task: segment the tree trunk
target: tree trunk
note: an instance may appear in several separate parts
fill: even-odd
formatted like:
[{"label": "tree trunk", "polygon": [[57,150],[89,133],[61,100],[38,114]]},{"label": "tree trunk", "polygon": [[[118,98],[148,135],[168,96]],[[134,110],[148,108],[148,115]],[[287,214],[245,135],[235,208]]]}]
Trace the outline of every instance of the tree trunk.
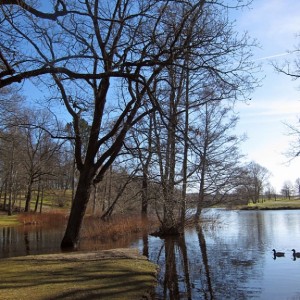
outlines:
[{"label": "tree trunk", "polygon": [[26,197],[25,210],[25,212],[29,212],[30,210],[30,206],[32,191],[33,180],[31,180],[28,185]]},{"label": "tree trunk", "polygon": [[7,209],[7,198],[8,186],[7,179],[5,180],[4,193],[4,197],[3,210],[6,211]]},{"label": "tree trunk", "polygon": [[206,167],[206,161],[205,163],[206,157],[206,151],[204,151],[205,154],[203,159],[202,164],[201,174],[199,190],[198,196],[197,209],[194,218],[195,218],[195,222],[199,222],[201,213],[202,211],[204,199],[205,194],[204,191],[205,185]]},{"label": "tree trunk", "polygon": [[94,216],[96,213],[96,204],[97,200],[98,188],[96,184],[93,186],[94,190],[93,201],[93,205],[92,212]]},{"label": "tree trunk", "polygon": [[200,156],[201,161],[200,162],[200,177],[201,175],[200,181],[199,192],[198,196],[197,209],[195,216],[195,222],[198,222],[200,219],[200,217],[204,202],[205,193],[204,189],[205,189],[206,172],[207,168],[207,164],[209,141],[209,124],[210,126],[208,108],[206,104],[205,109],[205,119],[206,117],[205,124],[205,130],[204,135],[205,133],[204,139],[203,152],[202,156]]},{"label": "tree trunk", "polygon": [[89,171],[82,171],[80,175],[78,184],[73,203],[71,209],[66,230],[63,239],[61,243],[61,249],[76,249],[78,246],[80,231],[87,206],[90,196],[92,184],[92,180],[93,176],[92,177]]},{"label": "tree trunk", "polygon": [[38,188],[36,200],[34,212],[36,213],[38,209],[38,206],[40,198],[41,181],[40,177],[38,183]]},{"label": "tree trunk", "polygon": [[142,189],[142,205],[141,212],[142,218],[147,218],[148,212],[148,177],[146,173],[144,172],[143,172]]},{"label": "tree trunk", "polygon": [[43,202],[44,198],[44,188],[42,187],[41,195],[40,208],[39,212],[42,213]]},{"label": "tree trunk", "polygon": [[72,180],[71,184],[72,194],[71,198],[72,196],[72,203],[74,202],[75,188],[75,183],[76,169],[76,165],[75,158],[73,159],[72,170]]},{"label": "tree trunk", "polygon": [[186,76],[185,97],[185,119],[184,136],[184,140],[183,165],[182,163],[183,176],[182,181],[183,179],[182,188],[181,210],[181,225],[183,229],[185,225],[186,213],[186,203],[187,185],[188,177],[187,173],[188,169],[188,160],[189,138],[189,67],[188,69],[189,63],[189,58],[187,54],[186,59],[186,63],[187,67]]}]

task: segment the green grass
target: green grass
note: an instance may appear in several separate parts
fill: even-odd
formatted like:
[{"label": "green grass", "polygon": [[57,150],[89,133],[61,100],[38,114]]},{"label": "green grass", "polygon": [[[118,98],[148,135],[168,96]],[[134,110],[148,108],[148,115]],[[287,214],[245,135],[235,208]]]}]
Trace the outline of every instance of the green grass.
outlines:
[{"label": "green grass", "polygon": [[249,209],[249,210],[253,209],[261,210],[268,209],[272,210],[277,209],[300,209],[300,200],[290,199],[292,200],[286,199],[277,199],[276,201],[274,200],[267,200],[263,202],[255,203],[251,203],[247,205],[238,207],[238,208],[243,209]]},{"label": "green grass", "polygon": [[2,215],[1,213],[0,218],[0,227],[14,226],[22,224],[18,221],[17,215],[7,216],[9,215]]},{"label": "green grass", "polygon": [[[62,191],[64,190],[48,190],[44,192],[43,203],[43,211],[45,210],[54,209],[67,210],[71,207],[72,197],[72,191],[70,190]],[[25,206],[25,196],[24,194],[20,194],[16,199],[14,199],[16,203],[16,207],[22,206],[21,207],[23,210]],[[37,192],[33,190],[32,194],[32,198],[30,203],[30,207],[32,211],[35,207]],[[40,198],[38,209],[39,212],[41,199]],[[3,204],[4,200],[5,199],[1,198],[0,200]],[[62,204],[64,205],[59,205]]]},{"label": "green grass", "polygon": [[[156,283],[156,274],[157,270],[156,266],[145,259],[138,256],[130,257],[131,256],[116,257],[111,249],[109,256],[99,257],[99,254],[90,255],[90,253],[72,254],[44,255],[20,257],[0,260],[0,273],[5,275],[1,277],[0,286],[0,299],[14,300],[15,299],[28,299],[32,300],[45,299],[100,299],[104,300],[112,299],[116,300],[121,299],[125,300],[140,299],[144,296],[154,291]],[[132,251],[133,249],[124,251]]]}]

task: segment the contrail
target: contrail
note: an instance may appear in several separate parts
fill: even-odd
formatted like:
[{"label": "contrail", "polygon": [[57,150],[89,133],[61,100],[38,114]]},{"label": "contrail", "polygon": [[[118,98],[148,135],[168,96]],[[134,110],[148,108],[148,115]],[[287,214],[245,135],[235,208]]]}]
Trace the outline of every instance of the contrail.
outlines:
[{"label": "contrail", "polygon": [[264,57],[256,59],[254,60],[256,61],[265,60],[277,57],[285,56],[293,53],[289,52],[285,52],[283,53],[277,54]]}]

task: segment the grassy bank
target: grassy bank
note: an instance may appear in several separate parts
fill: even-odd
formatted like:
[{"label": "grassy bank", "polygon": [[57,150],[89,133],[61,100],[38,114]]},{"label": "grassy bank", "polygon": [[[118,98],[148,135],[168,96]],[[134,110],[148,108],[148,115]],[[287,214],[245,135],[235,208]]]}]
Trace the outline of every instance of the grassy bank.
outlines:
[{"label": "grassy bank", "polygon": [[[150,299],[149,295],[154,291],[156,283],[156,266],[148,261],[145,257],[138,255],[138,251],[134,249],[114,249],[105,251],[91,252],[79,252],[45,255],[36,255],[4,259],[0,259],[0,272],[4,275],[0,282],[0,299],[29,299],[33,300],[46,299],[144,299]],[[107,239],[115,240],[127,235],[149,229],[150,224],[142,222],[136,218],[116,218],[108,222],[101,221],[99,217],[87,216],[83,230],[83,239],[91,240],[94,244],[97,240]],[[21,214],[10,216],[0,214],[0,227],[20,225],[25,228],[33,226],[59,226],[63,228],[66,222],[66,215],[60,211],[51,211],[41,214]]]},{"label": "grassy bank", "polygon": [[239,206],[235,207],[236,209],[247,210],[265,210],[294,209],[300,209],[300,200],[298,199],[290,199],[292,200],[286,199],[279,199],[275,200],[267,200],[263,202],[255,203],[251,203],[247,205]]},{"label": "grassy bank", "polygon": [[117,249],[113,250],[81,253],[81,252],[46,255],[41,255],[12,258],[0,260],[0,270],[1,274],[5,274],[0,281],[0,299],[14,300],[15,299],[29,299],[33,300],[48,299],[129,299],[141,299],[149,296],[154,290],[156,283],[156,276],[157,268],[144,257],[139,255],[137,249]]},{"label": "grassy bank", "polygon": [[4,214],[0,214],[0,227],[14,226],[21,225],[20,221],[18,219],[17,215],[7,216],[9,215],[2,213]]}]

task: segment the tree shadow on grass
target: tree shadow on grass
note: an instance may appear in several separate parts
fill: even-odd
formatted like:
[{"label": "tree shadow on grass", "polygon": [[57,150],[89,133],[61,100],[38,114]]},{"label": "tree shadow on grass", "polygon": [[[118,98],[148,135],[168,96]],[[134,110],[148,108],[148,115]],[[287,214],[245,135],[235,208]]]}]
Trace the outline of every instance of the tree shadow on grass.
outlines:
[{"label": "tree shadow on grass", "polygon": [[0,295],[1,299],[28,299],[29,295],[31,300],[36,299],[49,299],[53,300],[58,299],[139,299],[154,292],[156,279],[155,277],[156,269],[151,263],[144,259],[131,259],[113,258],[115,259],[63,261],[28,261],[26,262],[10,260],[8,264],[0,262],[0,271],[3,273],[6,268],[6,277],[0,284]]}]

